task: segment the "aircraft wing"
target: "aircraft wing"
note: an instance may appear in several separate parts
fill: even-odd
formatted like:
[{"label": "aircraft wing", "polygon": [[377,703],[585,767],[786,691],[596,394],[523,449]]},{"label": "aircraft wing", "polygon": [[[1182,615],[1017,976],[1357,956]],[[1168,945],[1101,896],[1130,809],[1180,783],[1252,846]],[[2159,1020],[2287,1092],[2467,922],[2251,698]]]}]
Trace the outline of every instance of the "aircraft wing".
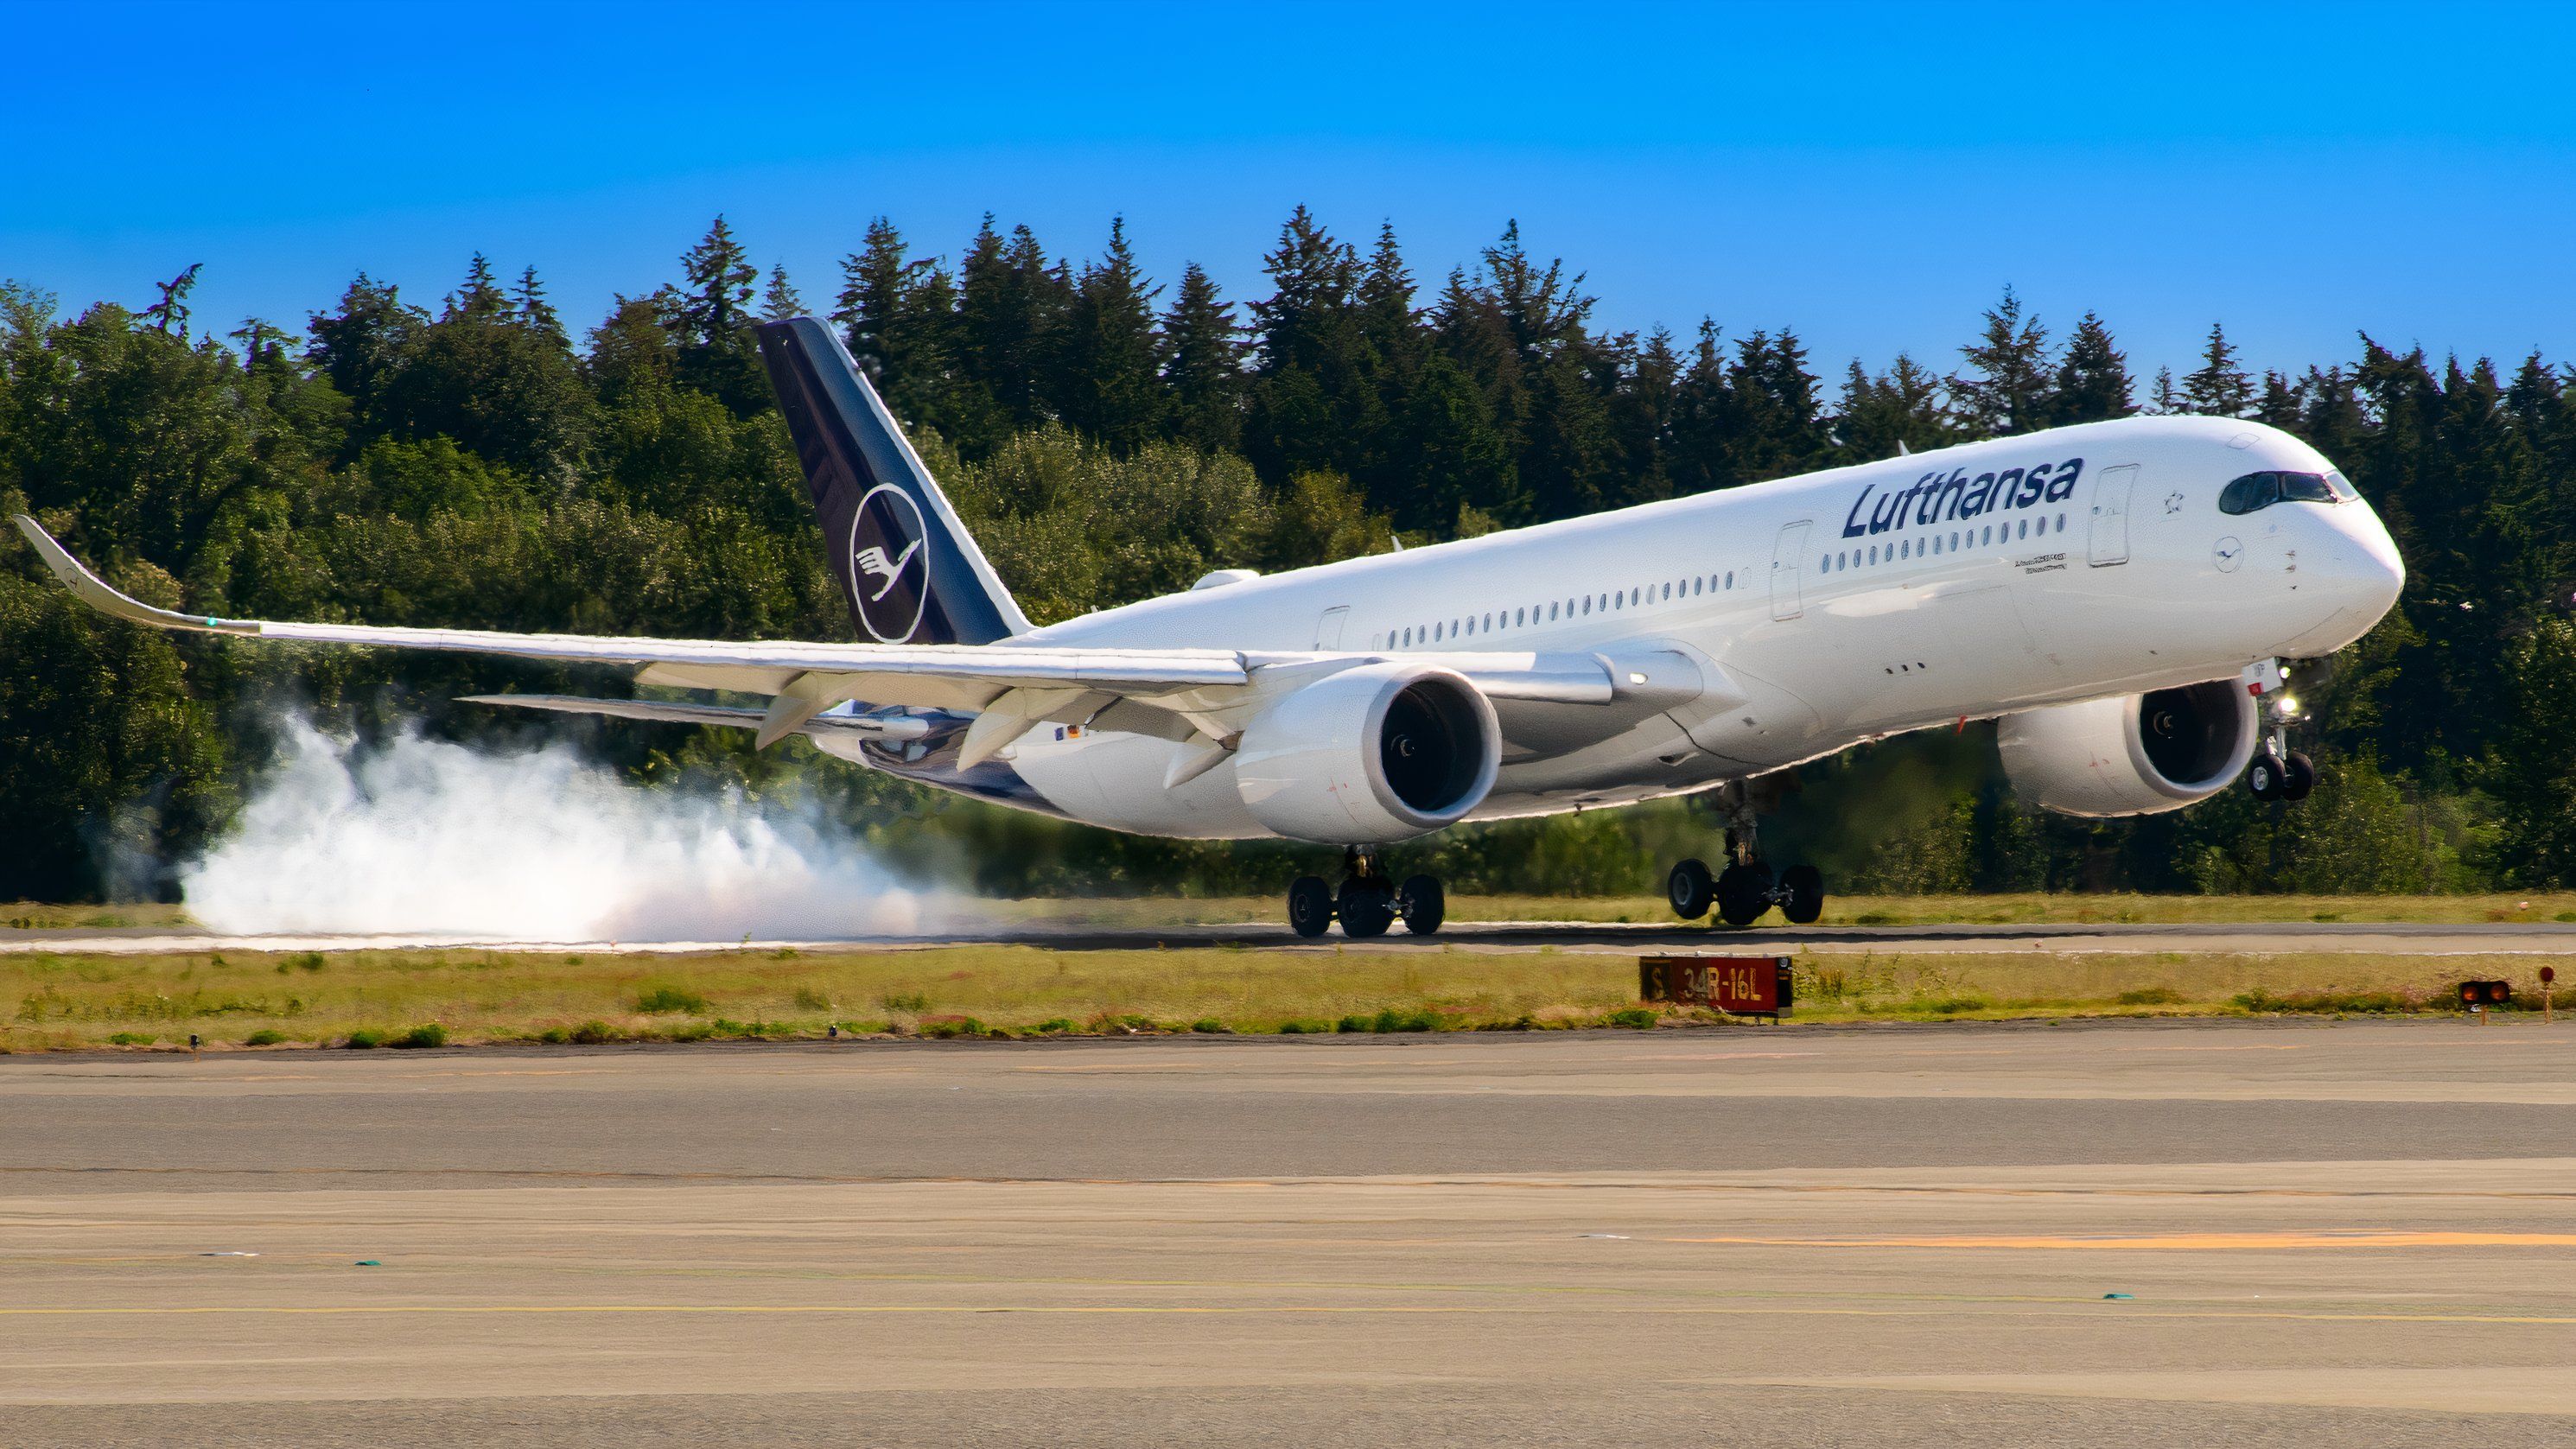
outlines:
[{"label": "aircraft wing", "polygon": [[[931,707],[980,714],[961,750],[961,763],[971,767],[1044,721],[1079,723],[1176,739],[1229,740],[1270,695],[1373,654],[1349,652],[1268,653],[1203,649],[1145,649],[1057,646],[680,640],[226,619],[161,609],[120,593],[95,576],[32,519],[22,514],[15,521],[55,576],[99,612],[151,627],[264,640],[422,649],[633,668],[639,683],[768,695],[774,700],[759,722],[759,743],[765,747],[843,701]],[[1464,653],[1406,655],[1409,660],[1455,669],[1495,700],[1605,704],[1618,694],[1618,675],[1597,654]],[[545,707],[568,709],[572,703],[553,696]],[[600,706],[585,712],[633,712]]]}]

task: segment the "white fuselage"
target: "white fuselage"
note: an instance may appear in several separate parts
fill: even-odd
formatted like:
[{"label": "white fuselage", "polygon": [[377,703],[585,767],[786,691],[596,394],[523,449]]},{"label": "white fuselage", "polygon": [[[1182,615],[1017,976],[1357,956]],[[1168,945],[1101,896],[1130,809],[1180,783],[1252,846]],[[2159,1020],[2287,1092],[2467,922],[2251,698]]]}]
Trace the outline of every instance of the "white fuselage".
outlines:
[{"label": "white fuselage", "polygon": [[[1364,650],[1430,662],[1463,651],[1598,654],[1644,688],[1609,705],[1522,706],[1508,714],[1500,781],[1470,819],[1539,814],[1696,791],[1925,726],[2234,676],[2256,660],[2321,655],[2361,636],[2393,605],[2404,572],[2384,527],[2364,502],[2282,504],[2239,516],[2219,510],[2220,489],[2255,470],[2329,473],[2334,466],[2296,438],[2254,422],[2156,417],[2091,424],[1892,459],[1492,535],[1208,587],[1085,616],[1023,635],[1028,642],[1244,650]],[[1115,828],[1159,835],[1241,838],[1267,835],[1239,798],[1230,764],[1170,790],[1162,784],[1179,744],[1142,734],[1038,731],[1007,756],[1022,778],[1068,816]]]}]

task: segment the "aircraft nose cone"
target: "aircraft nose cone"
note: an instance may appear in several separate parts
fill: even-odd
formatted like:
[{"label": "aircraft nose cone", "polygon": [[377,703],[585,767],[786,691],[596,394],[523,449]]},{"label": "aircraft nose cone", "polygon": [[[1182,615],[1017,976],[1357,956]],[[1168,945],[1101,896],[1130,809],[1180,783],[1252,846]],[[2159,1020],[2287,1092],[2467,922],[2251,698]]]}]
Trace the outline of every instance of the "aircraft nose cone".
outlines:
[{"label": "aircraft nose cone", "polygon": [[2394,606],[2406,580],[2406,567],[2385,527],[2374,514],[2363,508],[2338,521],[2337,535],[2324,563],[2332,586],[2352,605],[2365,610],[2374,621]]}]

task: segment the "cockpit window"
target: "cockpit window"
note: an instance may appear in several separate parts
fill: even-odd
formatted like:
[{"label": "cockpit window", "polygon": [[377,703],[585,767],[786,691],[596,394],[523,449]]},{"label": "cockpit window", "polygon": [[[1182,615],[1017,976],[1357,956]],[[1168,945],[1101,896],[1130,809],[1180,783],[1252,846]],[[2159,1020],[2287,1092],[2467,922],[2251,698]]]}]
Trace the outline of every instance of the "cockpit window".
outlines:
[{"label": "cockpit window", "polygon": [[2230,483],[2221,493],[2219,503],[2222,512],[2233,515],[2250,513],[2281,501],[2306,501],[2333,504],[2349,498],[2348,485],[2339,488],[2333,475],[2309,473],[2267,471],[2248,474]]}]

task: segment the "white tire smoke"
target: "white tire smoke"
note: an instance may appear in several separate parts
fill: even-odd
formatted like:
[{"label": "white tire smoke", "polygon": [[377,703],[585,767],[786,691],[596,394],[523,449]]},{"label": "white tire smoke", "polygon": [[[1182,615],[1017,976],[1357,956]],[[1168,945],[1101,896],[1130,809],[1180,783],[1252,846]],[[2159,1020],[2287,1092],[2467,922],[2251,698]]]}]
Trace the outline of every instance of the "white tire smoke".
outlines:
[{"label": "white tire smoke", "polygon": [[934,928],[948,898],[898,883],[851,841],[807,813],[726,794],[641,788],[563,744],[528,752],[493,752],[407,734],[383,749],[360,749],[299,720],[290,723],[279,761],[257,784],[232,834],[180,871],[186,906],[209,929],[234,934],[406,932],[529,941],[716,941],[908,934]]}]

